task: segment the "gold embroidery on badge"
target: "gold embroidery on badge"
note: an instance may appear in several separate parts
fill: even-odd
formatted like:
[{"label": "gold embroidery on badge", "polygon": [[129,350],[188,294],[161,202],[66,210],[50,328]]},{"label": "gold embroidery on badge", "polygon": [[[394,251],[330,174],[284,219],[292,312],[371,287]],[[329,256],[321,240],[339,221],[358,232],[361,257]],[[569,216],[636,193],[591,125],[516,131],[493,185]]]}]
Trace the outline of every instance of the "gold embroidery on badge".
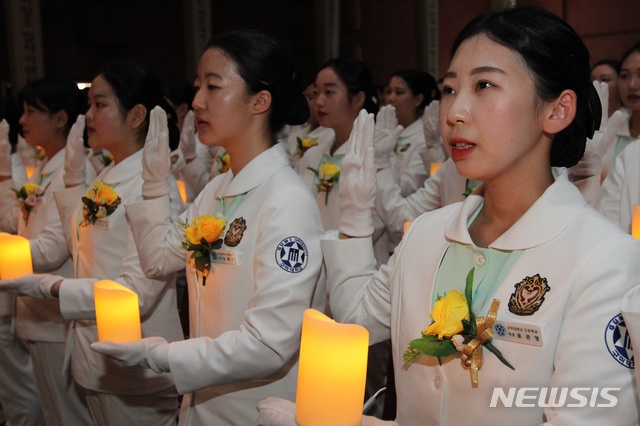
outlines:
[{"label": "gold embroidery on badge", "polygon": [[526,316],[531,315],[537,311],[545,299],[545,294],[550,291],[550,287],[547,283],[547,279],[537,274],[532,277],[527,277],[519,283],[515,284],[515,289],[510,298],[508,306],[509,311],[517,315]]},{"label": "gold embroidery on badge", "polygon": [[243,236],[243,234],[246,229],[246,221],[241,217],[235,219],[229,226],[229,228],[224,238],[224,244],[230,247],[234,247],[239,244]]}]

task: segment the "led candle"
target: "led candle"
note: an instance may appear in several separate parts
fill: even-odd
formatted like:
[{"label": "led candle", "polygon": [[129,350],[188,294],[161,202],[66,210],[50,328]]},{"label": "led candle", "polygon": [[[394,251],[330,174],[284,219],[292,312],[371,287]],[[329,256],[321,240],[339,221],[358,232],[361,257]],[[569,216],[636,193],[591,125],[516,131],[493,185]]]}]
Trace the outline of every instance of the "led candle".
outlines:
[{"label": "led candle", "polygon": [[137,294],[128,288],[116,282],[108,280],[104,280],[94,283],[94,297],[98,335],[99,341],[128,342],[141,339],[141,331],[138,298]]},{"label": "led candle", "polygon": [[440,162],[433,162],[431,163],[430,172],[430,176],[433,176],[436,172],[441,166],[443,164]]},{"label": "led candle", "polygon": [[369,333],[365,328],[358,325],[337,323],[317,310],[309,309],[304,312],[301,343],[295,419],[299,426],[361,426],[366,374]]},{"label": "led candle", "polygon": [[633,206],[632,215],[632,234],[635,238],[640,240],[640,205],[635,205]]},{"label": "led candle", "polygon": [[404,224],[403,230],[405,234],[411,225],[413,221],[405,221]]},{"label": "led candle", "polygon": [[180,195],[184,203],[186,204],[187,202],[186,186],[184,181],[182,180],[176,180],[176,183],[178,187]]},{"label": "led candle", "polygon": [[29,178],[33,175],[33,174],[35,170],[35,166],[31,165],[27,165],[26,167],[25,165],[25,171],[28,179]]},{"label": "led candle", "polygon": [[0,234],[0,278],[7,279],[16,278],[33,273],[29,240],[23,237],[6,233]]}]

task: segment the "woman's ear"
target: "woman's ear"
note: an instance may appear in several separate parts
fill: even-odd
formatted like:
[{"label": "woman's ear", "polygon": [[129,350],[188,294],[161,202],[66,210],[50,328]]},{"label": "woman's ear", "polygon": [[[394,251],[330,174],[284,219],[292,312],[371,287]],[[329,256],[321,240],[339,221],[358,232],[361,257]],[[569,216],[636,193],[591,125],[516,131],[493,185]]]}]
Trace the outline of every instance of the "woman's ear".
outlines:
[{"label": "woman's ear", "polygon": [[558,133],[570,125],[576,116],[577,104],[577,98],[575,92],[571,90],[565,90],[552,102],[548,104],[549,111],[546,116],[544,126],[544,131],[551,134],[556,134]]},{"label": "woman's ear", "polygon": [[261,114],[265,113],[269,110],[272,100],[272,96],[270,92],[266,90],[262,90],[252,96],[251,111],[254,114]]},{"label": "woman's ear", "polygon": [[65,110],[60,110],[54,114],[54,122],[57,128],[60,129],[65,128],[69,120],[69,116]]},{"label": "woman's ear", "polygon": [[359,91],[357,94],[352,97],[351,105],[353,106],[355,111],[359,111],[363,109],[365,104],[365,96],[366,96],[364,91]]},{"label": "woman's ear", "polygon": [[131,109],[127,115],[127,120],[133,129],[139,128],[144,122],[147,114],[147,110],[145,106],[141,104],[137,104]]}]

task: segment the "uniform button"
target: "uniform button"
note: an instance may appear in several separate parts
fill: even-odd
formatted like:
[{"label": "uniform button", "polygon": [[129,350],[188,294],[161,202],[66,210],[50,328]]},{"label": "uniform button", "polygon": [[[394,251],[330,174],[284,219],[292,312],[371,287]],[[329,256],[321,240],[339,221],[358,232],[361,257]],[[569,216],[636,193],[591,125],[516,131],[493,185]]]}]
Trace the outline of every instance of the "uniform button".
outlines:
[{"label": "uniform button", "polygon": [[436,377],[434,381],[434,385],[435,389],[439,389],[441,386],[441,379],[440,377]]},{"label": "uniform button", "polygon": [[485,263],[485,257],[482,255],[477,255],[476,258],[476,264],[479,266],[483,266]]}]

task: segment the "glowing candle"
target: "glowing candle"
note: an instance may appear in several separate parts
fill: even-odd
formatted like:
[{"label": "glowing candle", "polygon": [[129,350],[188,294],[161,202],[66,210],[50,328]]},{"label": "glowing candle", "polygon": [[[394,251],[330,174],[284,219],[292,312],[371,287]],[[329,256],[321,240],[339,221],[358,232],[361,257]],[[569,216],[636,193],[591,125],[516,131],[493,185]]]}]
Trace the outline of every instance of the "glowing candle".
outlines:
[{"label": "glowing candle", "polygon": [[25,167],[25,171],[28,179],[29,178],[33,175],[33,174],[35,170],[35,166],[31,165],[26,165]]},{"label": "glowing candle", "polygon": [[186,186],[184,181],[182,180],[176,180],[176,183],[178,187],[180,194],[180,195],[182,199],[185,204],[187,203]]},{"label": "glowing candle", "polygon": [[104,280],[94,283],[94,297],[98,335],[99,341],[128,342],[141,339],[141,331],[138,298],[137,294],[128,288],[116,282],[108,280]]},{"label": "glowing candle", "polygon": [[33,273],[32,264],[32,260],[29,240],[23,237],[6,233],[0,234],[0,276],[4,279],[16,278]]},{"label": "glowing candle", "polygon": [[413,221],[405,221],[404,223],[404,227],[403,232],[406,233],[410,226],[411,226],[412,222]]},{"label": "glowing candle", "polygon": [[364,327],[352,324],[339,324],[317,310],[309,309],[305,311],[303,319],[295,418],[297,425],[304,426],[330,425],[335,426],[361,426],[366,374],[369,333]]},{"label": "glowing candle", "polygon": [[632,217],[632,234],[635,238],[640,240],[640,205],[635,205],[633,206]]},{"label": "glowing candle", "polygon": [[430,172],[430,176],[433,176],[436,172],[441,166],[443,164],[440,162],[433,162],[431,163]]}]

